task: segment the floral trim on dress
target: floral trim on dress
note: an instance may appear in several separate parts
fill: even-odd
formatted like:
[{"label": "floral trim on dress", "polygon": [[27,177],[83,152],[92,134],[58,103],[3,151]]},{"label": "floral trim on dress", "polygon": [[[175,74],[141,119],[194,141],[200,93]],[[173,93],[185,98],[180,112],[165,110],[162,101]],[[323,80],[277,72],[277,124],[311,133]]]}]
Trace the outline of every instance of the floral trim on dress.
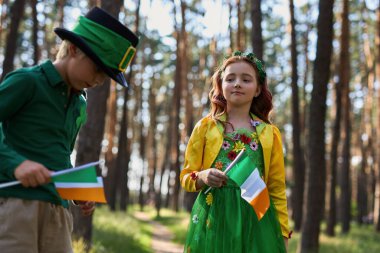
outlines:
[{"label": "floral trim on dress", "polygon": [[[223,154],[224,158],[228,158],[228,160],[218,159],[214,164],[214,168],[221,170],[225,170],[236,157],[239,152],[243,149],[248,147],[254,152],[259,149],[259,139],[258,135],[256,131],[256,127],[262,123],[261,121],[251,119],[250,123],[254,130],[253,131],[246,129],[238,129],[226,134],[224,138],[220,152]],[[213,203],[214,197],[211,192],[206,195],[205,201],[208,206],[211,206]],[[192,222],[196,224],[198,223],[198,218],[195,214],[192,218]],[[210,220],[207,220],[207,228],[210,228],[209,224]],[[230,162],[227,161],[230,160]]]},{"label": "floral trim on dress", "polygon": [[213,200],[213,196],[211,192],[209,193],[208,194],[206,198],[206,204],[210,206],[211,204],[212,206]]}]

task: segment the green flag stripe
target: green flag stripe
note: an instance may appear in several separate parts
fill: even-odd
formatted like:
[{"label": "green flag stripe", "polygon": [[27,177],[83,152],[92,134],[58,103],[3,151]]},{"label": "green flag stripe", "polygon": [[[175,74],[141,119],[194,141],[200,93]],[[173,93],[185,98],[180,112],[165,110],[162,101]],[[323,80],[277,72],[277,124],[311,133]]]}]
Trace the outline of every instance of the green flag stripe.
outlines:
[{"label": "green flag stripe", "polygon": [[250,159],[246,154],[243,154],[243,156],[228,173],[227,173],[229,177],[239,185],[241,186],[249,176],[255,168],[254,167],[251,160]]},{"label": "green flag stripe", "polygon": [[86,183],[97,183],[97,178],[95,165],[87,168],[69,173],[53,177],[52,176],[52,181],[55,182],[67,182]]}]

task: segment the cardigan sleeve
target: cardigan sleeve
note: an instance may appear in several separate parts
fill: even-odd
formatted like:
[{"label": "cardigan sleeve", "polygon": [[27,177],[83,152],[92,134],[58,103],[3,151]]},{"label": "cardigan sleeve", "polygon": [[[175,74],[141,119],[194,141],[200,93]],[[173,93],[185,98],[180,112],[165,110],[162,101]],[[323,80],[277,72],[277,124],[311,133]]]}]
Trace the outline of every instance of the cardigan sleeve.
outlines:
[{"label": "cardigan sleeve", "polygon": [[289,238],[289,232],[288,217],[287,204],[286,191],[285,178],[284,157],[280,131],[279,131],[277,127],[273,126],[273,143],[271,155],[267,186],[270,195],[275,205],[278,214],[279,220],[281,227],[283,237]]},{"label": "cardigan sleeve", "polygon": [[207,129],[207,124],[204,119],[198,122],[195,126],[189,140],[186,148],[184,162],[184,166],[180,174],[180,179],[181,185],[187,192],[193,192],[200,191],[196,189],[196,182],[190,178],[190,174],[195,171],[200,171],[202,168],[204,152],[205,142],[205,136]]}]

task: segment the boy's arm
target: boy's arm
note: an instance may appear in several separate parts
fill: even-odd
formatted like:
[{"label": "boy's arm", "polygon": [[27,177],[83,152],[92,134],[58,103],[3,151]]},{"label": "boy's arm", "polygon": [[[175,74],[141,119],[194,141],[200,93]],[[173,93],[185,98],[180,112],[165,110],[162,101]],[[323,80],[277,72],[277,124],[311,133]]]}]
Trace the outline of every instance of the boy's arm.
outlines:
[{"label": "boy's arm", "polygon": [[22,163],[28,159],[19,154],[10,147],[6,145],[1,124],[15,115],[24,107],[32,94],[32,87],[30,78],[24,74],[12,74],[7,76],[5,80],[0,84],[0,181],[7,181],[16,179],[14,173],[15,169]]}]

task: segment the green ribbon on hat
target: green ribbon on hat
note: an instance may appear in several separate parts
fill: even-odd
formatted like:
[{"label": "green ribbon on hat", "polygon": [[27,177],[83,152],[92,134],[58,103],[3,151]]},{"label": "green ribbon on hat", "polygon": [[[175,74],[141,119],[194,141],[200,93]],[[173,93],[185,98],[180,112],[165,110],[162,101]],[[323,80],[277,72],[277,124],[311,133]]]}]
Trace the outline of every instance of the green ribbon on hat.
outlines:
[{"label": "green ribbon on hat", "polygon": [[133,58],[135,54],[136,50],[132,45],[130,41],[109,29],[83,16],[80,16],[77,25],[74,27],[73,32],[85,39],[89,46],[94,52],[102,61],[107,66],[124,72]]}]

